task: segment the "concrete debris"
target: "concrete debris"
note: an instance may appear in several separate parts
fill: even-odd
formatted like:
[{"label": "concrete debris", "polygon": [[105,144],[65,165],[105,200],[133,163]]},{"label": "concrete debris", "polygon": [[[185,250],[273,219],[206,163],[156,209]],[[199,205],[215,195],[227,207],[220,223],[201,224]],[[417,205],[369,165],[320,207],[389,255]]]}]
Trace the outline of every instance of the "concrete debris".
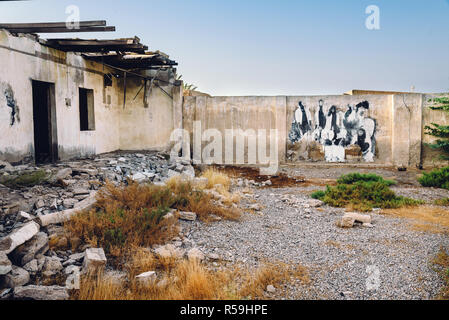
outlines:
[{"label": "concrete debris", "polygon": [[83,272],[89,273],[92,272],[98,272],[104,270],[105,266],[106,266],[107,260],[103,249],[101,248],[88,248],[90,249],[86,249],[85,254],[83,268]]},{"label": "concrete debris", "polygon": [[181,220],[190,221],[196,221],[197,217],[197,214],[192,212],[181,212],[179,213],[179,217]]},{"label": "concrete debris", "polygon": [[66,287],[56,286],[41,286],[29,285],[31,286],[19,287],[14,288],[14,298],[22,300],[48,300],[52,301],[63,300],[69,300],[69,295],[68,291]]},{"label": "concrete debris", "polygon": [[138,275],[137,277],[136,275],[136,280],[141,284],[148,284],[156,282],[157,276],[155,271],[150,271]]},{"label": "concrete debris", "polygon": [[0,276],[8,274],[12,269],[12,264],[8,257],[4,252],[0,252]]},{"label": "concrete debris", "polygon": [[16,230],[8,236],[0,240],[0,250],[8,254],[10,253],[19,246],[23,244],[27,241],[34,237],[40,230],[40,226],[36,223],[32,221],[26,224],[20,228]]},{"label": "concrete debris", "polygon": [[30,276],[29,272],[22,268],[15,266],[13,266],[11,272],[4,276],[4,283],[7,288],[13,288],[27,284],[30,280]]}]

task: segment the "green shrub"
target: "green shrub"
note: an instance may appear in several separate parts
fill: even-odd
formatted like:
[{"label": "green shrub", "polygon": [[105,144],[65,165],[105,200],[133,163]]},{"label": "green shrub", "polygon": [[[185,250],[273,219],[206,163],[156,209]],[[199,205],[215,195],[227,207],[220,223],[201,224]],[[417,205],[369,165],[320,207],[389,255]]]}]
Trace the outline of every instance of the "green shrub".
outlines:
[{"label": "green shrub", "polygon": [[365,182],[379,182],[384,184],[388,186],[395,185],[396,183],[395,181],[391,180],[386,180],[382,177],[375,174],[368,174],[352,173],[350,174],[341,176],[337,181],[338,184],[353,184],[360,181]]},{"label": "green shrub", "polygon": [[429,173],[424,173],[422,177],[418,180],[421,185],[425,187],[433,187],[447,189],[449,190],[449,167],[445,167],[445,168],[435,170]]},{"label": "green shrub", "polygon": [[381,177],[373,174],[362,174],[354,173],[349,175],[341,176],[336,187],[328,186],[325,192],[319,191],[312,194],[313,198],[322,200],[327,204],[334,207],[350,207],[355,210],[365,211],[369,211],[375,208],[398,208],[404,206],[411,206],[420,204],[423,202],[412,199],[398,196],[388,187],[396,182],[389,180],[385,180]]},{"label": "green shrub", "polygon": [[326,195],[325,191],[317,191],[313,193],[312,192],[311,196],[314,200],[315,199],[321,200]]}]

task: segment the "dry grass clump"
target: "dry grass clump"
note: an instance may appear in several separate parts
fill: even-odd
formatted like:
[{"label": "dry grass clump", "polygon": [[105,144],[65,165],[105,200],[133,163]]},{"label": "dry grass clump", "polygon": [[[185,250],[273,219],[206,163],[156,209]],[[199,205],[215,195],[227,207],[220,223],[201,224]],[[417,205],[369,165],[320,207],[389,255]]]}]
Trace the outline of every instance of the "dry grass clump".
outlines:
[{"label": "dry grass clump", "polygon": [[[282,285],[294,279],[298,279],[307,284],[309,279],[305,268],[300,266],[290,266],[283,264],[268,264],[253,272],[249,270],[243,271],[236,269],[227,269],[220,271],[210,270],[204,265],[196,261],[180,260],[174,260],[169,264],[155,257],[147,250],[137,248],[126,269],[126,276],[121,281],[104,274],[85,276],[81,279],[81,289],[73,295],[72,299],[85,300],[220,300],[261,299],[265,298],[264,293],[267,286],[271,284],[280,289]],[[154,282],[140,283],[135,279],[136,275],[149,271],[156,271],[157,278]]]},{"label": "dry grass clump", "polygon": [[134,246],[149,246],[165,242],[177,232],[175,218],[167,219],[163,217],[168,213],[173,200],[171,193],[168,189],[156,186],[142,186],[132,182],[128,186],[118,187],[106,182],[105,187],[99,191],[95,208],[89,211],[83,211],[73,217],[65,226],[69,233],[80,238],[82,242],[88,243],[94,247],[103,247],[106,253],[114,257],[118,257],[125,253],[130,248]]},{"label": "dry grass clump", "polygon": [[222,185],[225,190],[229,191],[230,186],[231,184],[231,180],[229,176],[226,173],[214,168],[209,168],[203,173],[201,177],[209,179],[208,180],[206,187],[208,189],[212,189],[217,185]]},{"label": "dry grass clump", "polygon": [[440,251],[437,255],[432,262],[437,269],[436,271],[438,271],[442,277],[445,284],[441,291],[441,292],[438,298],[444,300],[449,300],[449,255],[447,251],[443,248],[442,247]]},{"label": "dry grass clump", "polygon": [[264,299],[265,297],[264,293],[268,285],[272,285],[279,290],[282,287],[293,280],[299,280],[304,283],[309,284],[310,280],[307,269],[300,265],[290,265],[283,263],[268,263],[263,266],[254,272],[247,273],[244,279],[244,283],[240,291],[241,296],[247,299]]},{"label": "dry grass clump", "polygon": [[129,180],[128,185],[116,186],[107,182],[104,188],[99,191],[96,205],[92,210],[81,212],[64,225],[71,236],[80,238],[81,242],[90,244],[94,247],[103,247],[106,253],[114,257],[119,257],[132,247],[147,246],[163,243],[177,233],[176,218],[166,219],[165,215],[172,209],[182,211],[195,212],[202,221],[212,221],[211,216],[213,215],[230,220],[238,220],[241,212],[235,207],[226,207],[215,203],[213,196],[195,187],[192,181],[179,178],[173,178],[167,182],[167,186],[142,185]]},{"label": "dry grass clump", "polygon": [[405,218],[412,219],[412,225],[414,230],[436,233],[449,233],[449,210],[444,209],[439,207],[427,206],[419,206],[417,207],[407,207],[395,209],[390,209],[382,210],[382,214],[392,215],[393,216]]},{"label": "dry grass clump", "polygon": [[[235,221],[239,219],[241,215],[241,213],[239,209],[229,204],[229,202],[234,203],[237,199],[229,193],[230,184],[221,185],[224,189],[216,191],[223,200],[221,204],[216,202],[213,193],[209,192],[207,186],[197,185],[192,181],[178,176],[172,178],[167,182],[167,186],[174,196],[175,200],[171,207],[180,211],[193,212],[197,214],[199,219],[205,222],[213,221],[212,216],[217,216],[224,219]],[[224,181],[225,177],[217,174],[212,177],[218,181]]]}]

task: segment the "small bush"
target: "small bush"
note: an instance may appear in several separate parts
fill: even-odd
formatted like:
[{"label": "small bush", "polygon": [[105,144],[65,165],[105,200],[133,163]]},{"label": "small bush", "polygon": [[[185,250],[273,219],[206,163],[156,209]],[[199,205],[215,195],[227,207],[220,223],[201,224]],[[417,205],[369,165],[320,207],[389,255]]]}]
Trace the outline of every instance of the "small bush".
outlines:
[{"label": "small bush", "polygon": [[22,188],[31,187],[45,183],[50,176],[43,170],[38,170],[31,172],[24,172],[17,176],[7,176],[0,179],[0,183],[10,188],[14,189],[18,189]]},{"label": "small bush", "polygon": [[432,187],[441,188],[449,190],[449,167],[445,167],[445,168],[435,170],[429,173],[424,173],[422,177],[420,178],[419,179],[419,183],[424,187]]},{"label": "small bush", "polygon": [[390,180],[386,180],[379,176],[372,174],[361,174],[355,173],[343,176],[338,181],[338,185],[334,187],[327,186],[326,191],[319,191],[312,194],[312,197],[323,201],[327,204],[334,207],[349,207],[354,210],[369,211],[375,208],[398,208],[404,206],[411,206],[423,203],[417,200],[398,196],[388,187],[396,182]]},{"label": "small bush", "polygon": [[352,173],[350,174],[341,176],[337,181],[338,184],[353,184],[359,182],[378,182],[384,184],[388,186],[391,186],[396,184],[396,182],[392,180],[386,180],[382,177],[375,174],[368,174]]},{"label": "small bush", "polygon": [[321,191],[317,191],[311,194],[311,197],[314,199],[320,200],[324,198],[326,194],[326,193],[327,192],[319,190]]}]

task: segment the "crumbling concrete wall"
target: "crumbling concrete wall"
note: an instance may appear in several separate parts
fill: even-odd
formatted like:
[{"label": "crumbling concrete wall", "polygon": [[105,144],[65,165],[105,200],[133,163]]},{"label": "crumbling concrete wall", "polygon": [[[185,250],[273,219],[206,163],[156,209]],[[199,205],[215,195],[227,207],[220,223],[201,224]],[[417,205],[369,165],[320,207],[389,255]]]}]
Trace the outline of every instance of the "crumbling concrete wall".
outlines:
[{"label": "crumbling concrete wall", "polygon": [[[169,98],[158,88],[154,88],[145,106],[141,93],[135,100],[134,98],[142,83],[131,76],[128,76],[126,105],[123,109],[124,89],[123,79],[112,78],[112,86],[104,86],[104,73],[121,73],[91,61],[86,60],[79,54],[62,52],[39,44],[32,36],[13,36],[4,30],[0,31],[0,159],[12,162],[33,161],[34,155],[33,103],[32,81],[35,80],[54,84],[56,113],[58,151],[59,159],[77,158],[124,149],[132,150],[158,148],[168,144],[170,133],[181,116],[175,122],[173,114],[176,106],[178,114],[182,114],[180,105],[179,88],[171,85],[165,87],[166,91],[176,99]],[[94,93],[95,131],[80,131],[79,88],[92,89]]]},{"label": "crumbling concrete wall", "polygon": [[[128,79],[126,87],[127,103],[123,105],[124,97],[124,83],[123,78],[119,83],[121,88],[119,98],[121,102],[120,108],[120,150],[138,150],[151,149],[164,150],[168,148],[171,134],[175,128],[181,128],[182,124],[180,120],[182,116],[182,87],[165,82],[157,82],[150,87],[150,81],[148,81],[146,93],[142,86],[144,85],[143,79],[138,78]],[[146,103],[143,102],[145,93],[147,95],[146,99]]]},{"label": "crumbling concrete wall", "polygon": [[[192,149],[195,149],[195,124],[201,124],[202,133],[208,129],[217,129],[223,138],[223,146],[226,145],[226,131],[230,129],[251,130],[257,131],[261,129],[276,129],[278,133],[277,145],[280,162],[296,163],[307,162],[359,163],[363,164],[368,163],[409,167],[429,166],[430,152],[423,146],[423,142],[430,141],[428,136],[424,135],[423,128],[434,117],[438,117],[438,121],[448,124],[447,119],[438,114],[431,114],[425,103],[428,97],[421,94],[387,94],[385,95],[299,96],[257,97],[185,97],[184,106],[184,126],[191,136]],[[203,141],[198,148],[204,149],[208,141]],[[245,145],[245,156],[251,150]],[[222,163],[228,163],[224,154]],[[232,142],[235,148],[236,140]],[[226,154],[226,147],[222,148]]]}]

